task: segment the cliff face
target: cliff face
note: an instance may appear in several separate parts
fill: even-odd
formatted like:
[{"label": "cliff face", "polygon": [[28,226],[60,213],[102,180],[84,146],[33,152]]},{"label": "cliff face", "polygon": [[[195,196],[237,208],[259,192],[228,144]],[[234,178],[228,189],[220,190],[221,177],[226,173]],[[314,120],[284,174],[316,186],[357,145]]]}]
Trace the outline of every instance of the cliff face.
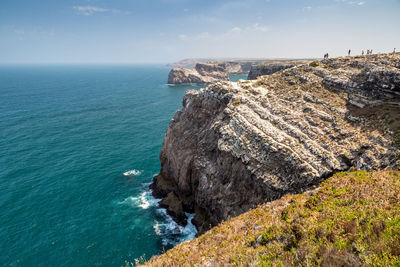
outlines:
[{"label": "cliff face", "polygon": [[399,166],[397,145],[395,141],[400,135],[399,117],[400,113],[400,55],[383,55],[376,56],[330,59],[309,66],[308,64],[294,67],[268,76],[263,76],[253,81],[233,82],[219,82],[199,91],[189,91],[184,98],[182,111],[177,111],[170,123],[160,155],[162,169],[152,184],[153,192],[158,197],[169,197],[166,206],[171,214],[184,224],[186,219],[182,210],[195,212],[195,223],[201,233],[220,222],[249,210],[259,204],[276,199],[287,193],[301,192],[337,172],[354,167],[365,170],[379,169]]},{"label": "cliff face", "polygon": [[[307,60],[249,60],[227,61],[209,61],[208,63],[204,63],[196,61],[185,60],[181,62],[183,66],[188,66],[184,63],[193,63],[195,68],[191,69],[179,67],[172,69],[169,74],[168,79],[168,84],[179,84],[202,83],[213,83],[219,81],[229,81],[229,74],[248,74],[248,79],[255,79],[260,76],[272,74],[281,70],[293,67],[299,64],[304,64]],[[175,66],[173,63],[169,66]],[[177,63],[178,66],[181,66]]]},{"label": "cliff face", "polygon": [[286,64],[280,65],[282,64],[278,64],[276,65],[260,65],[252,66],[250,71],[248,75],[248,80],[253,80],[260,76],[266,75],[270,75],[282,70],[294,67],[296,65],[292,64]]},{"label": "cliff face", "polygon": [[304,60],[299,59],[301,60],[270,60],[262,62],[261,63],[252,65],[249,71],[248,78],[248,80],[253,80],[257,79],[257,77],[265,75],[270,75],[275,73],[279,71],[294,67],[295,66],[307,64],[313,61],[309,60]]},{"label": "cliff face", "polygon": [[228,81],[229,79],[227,69],[225,64],[213,64],[197,63],[193,69],[175,68],[171,70],[168,76],[168,84],[179,84],[200,83],[211,83],[219,81]]},{"label": "cliff face", "polygon": [[228,59],[224,60],[214,59],[209,58],[209,59],[204,58],[202,59],[196,58],[198,59],[185,59],[178,62],[167,64],[168,67],[173,67],[177,68],[180,67],[185,68],[189,68],[194,67],[197,63],[220,64],[225,64],[229,73],[232,74],[237,74],[248,73],[253,65],[257,65],[267,61],[272,61],[268,60],[240,59]]},{"label": "cliff face", "polygon": [[227,68],[229,74],[246,74],[250,72],[252,66],[260,63],[260,61],[237,61],[239,62],[232,61],[228,61],[224,64],[226,64]]}]

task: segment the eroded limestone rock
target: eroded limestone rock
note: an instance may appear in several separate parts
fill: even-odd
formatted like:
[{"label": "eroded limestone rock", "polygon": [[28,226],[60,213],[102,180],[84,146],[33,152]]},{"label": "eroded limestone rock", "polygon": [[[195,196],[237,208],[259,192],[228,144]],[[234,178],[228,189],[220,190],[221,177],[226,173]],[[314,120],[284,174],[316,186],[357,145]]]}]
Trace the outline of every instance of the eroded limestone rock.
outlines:
[{"label": "eroded limestone rock", "polygon": [[179,84],[202,83],[211,83],[219,81],[229,81],[228,72],[225,64],[215,64],[197,63],[193,69],[175,68],[171,70],[168,76],[168,84]]},{"label": "eroded limestone rock", "polygon": [[[262,76],[253,81],[219,82],[198,91],[188,91],[184,97],[182,110],[176,112],[168,128],[160,155],[162,169],[151,187],[162,197],[167,197],[173,191],[186,211],[195,211],[195,223],[201,233],[220,222],[244,212],[261,203],[276,199],[287,193],[301,192],[320,182],[334,173],[354,167],[365,170],[399,167],[398,146],[395,142],[395,126],[400,116],[399,99],[399,73],[398,64],[400,56],[382,55],[378,56],[337,58],[322,61],[315,67],[304,65],[293,67],[268,76]],[[380,112],[389,108],[396,118],[389,122],[381,119]]]}]

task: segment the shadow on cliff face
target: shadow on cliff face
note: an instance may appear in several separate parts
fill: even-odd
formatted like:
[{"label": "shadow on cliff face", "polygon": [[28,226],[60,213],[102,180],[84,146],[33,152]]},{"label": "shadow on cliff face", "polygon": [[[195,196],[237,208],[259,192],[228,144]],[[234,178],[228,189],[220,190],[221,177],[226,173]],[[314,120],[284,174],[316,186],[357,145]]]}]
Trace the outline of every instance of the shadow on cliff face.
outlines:
[{"label": "shadow on cliff face", "polygon": [[400,148],[400,97],[394,96],[388,97],[385,99],[377,94],[378,88],[374,87],[374,91],[370,90],[369,92],[365,90],[362,92],[364,100],[370,103],[356,103],[355,99],[359,99],[359,95],[355,92],[348,93],[345,89],[327,85],[323,85],[324,89],[328,90],[334,93],[340,94],[346,93],[347,97],[346,110],[347,108],[346,120],[353,126],[360,126],[363,131],[377,131],[384,135],[393,136],[395,144]]},{"label": "shadow on cliff face", "polygon": [[[391,131],[394,135],[394,140],[399,148],[400,146],[400,104],[395,105],[390,103],[385,103],[375,106],[368,106],[360,108],[348,103],[347,108],[351,117],[355,118],[359,118],[364,121],[368,121],[368,123],[362,125],[362,129],[371,131],[376,130],[384,134],[388,131]],[[354,123],[353,121],[349,120],[349,122]]]}]

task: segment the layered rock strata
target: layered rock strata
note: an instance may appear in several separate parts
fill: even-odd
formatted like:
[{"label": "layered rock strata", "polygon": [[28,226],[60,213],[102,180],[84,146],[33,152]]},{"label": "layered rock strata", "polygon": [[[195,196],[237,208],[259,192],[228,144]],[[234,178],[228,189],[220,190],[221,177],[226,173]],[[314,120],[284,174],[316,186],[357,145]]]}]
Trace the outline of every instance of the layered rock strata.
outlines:
[{"label": "layered rock strata", "polygon": [[258,65],[252,66],[250,71],[248,75],[248,80],[255,80],[257,77],[265,75],[270,75],[282,70],[294,67],[296,65],[292,64],[266,64],[262,65]]},{"label": "layered rock strata", "polygon": [[175,68],[171,70],[168,76],[168,84],[181,84],[202,83],[211,83],[219,81],[228,81],[229,79],[228,72],[225,64],[213,64],[197,63],[193,69]]},{"label": "layered rock strata", "polygon": [[301,192],[339,171],[347,170],[353,167],[365,170],[396,168],[400,165],[396,133],[400,136],[399,118],[400,114],[400,55],[377,55],[362,57],[349,57],[325,60],[311,66],[307,64],[293,67],[252,81],[230,82],[218,82],[198,91],[188,91],[183,100],[183,109],[176,112],[168,128],[160,154],[161,166],[160,174],[156,176],[151,187],[155,196],[169,199],[173,204],[163,206],[184,225],[185,219],[184,211],[195,212],[194,222],[201,233],[222,221],[251,209],[259,204],[279,198],[284,194]]}]

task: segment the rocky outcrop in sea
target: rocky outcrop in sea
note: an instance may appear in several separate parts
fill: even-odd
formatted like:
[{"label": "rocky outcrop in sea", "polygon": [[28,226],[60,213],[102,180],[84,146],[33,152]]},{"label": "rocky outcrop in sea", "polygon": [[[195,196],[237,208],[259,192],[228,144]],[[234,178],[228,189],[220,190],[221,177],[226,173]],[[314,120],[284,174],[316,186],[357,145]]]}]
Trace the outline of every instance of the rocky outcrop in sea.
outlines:
[{"label": "rocky outcrop in sea", "polygon": [[163,198],[163,204],[178,222],[186,224],[185,212],[195,212],[194,222],[200,234],[222,221],[240,214],[262,203],[278,199],[284,194],[302,192],[319,183],[334,173],[354,168],[369,170],[396,168],[400,165],[398,146],[400,139],[400,60],[399,54],[337,58],[295,66],[251,81],[227,82],[218,82],[198,91],[188,91],[184,97],[182,110],[176,112],[168,128],[160,154],[161,170],[151,186],[154,195]]}]

